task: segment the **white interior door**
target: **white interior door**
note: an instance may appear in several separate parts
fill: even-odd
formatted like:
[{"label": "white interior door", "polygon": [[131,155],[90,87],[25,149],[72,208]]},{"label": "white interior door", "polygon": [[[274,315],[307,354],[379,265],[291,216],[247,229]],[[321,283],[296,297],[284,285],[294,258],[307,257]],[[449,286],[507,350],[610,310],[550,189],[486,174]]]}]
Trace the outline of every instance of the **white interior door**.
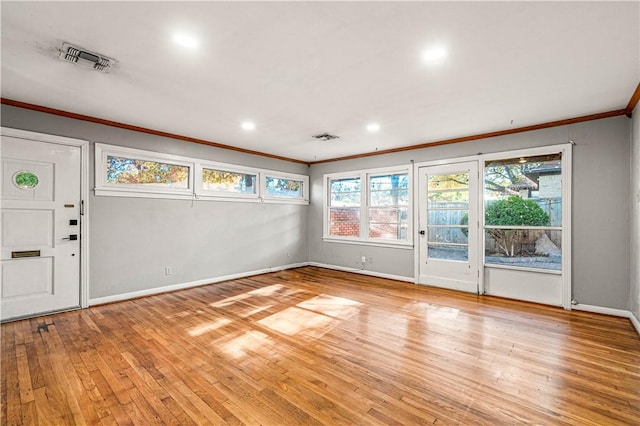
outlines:
[{"label": "white interior door", "polygon": [[478,168],[477,161],[424,167],[419,168],[419,279],[418,283],[477,293],[479,280],[478,238]]},{"label": "white interior door", "polygon": [[16,138],[3,135],[0,143],[1,209],[1,261],[0,271],[1,303],[0,315],[2,321],[72,308],[80,307],[80,257],[81,151],[80,147]]}]

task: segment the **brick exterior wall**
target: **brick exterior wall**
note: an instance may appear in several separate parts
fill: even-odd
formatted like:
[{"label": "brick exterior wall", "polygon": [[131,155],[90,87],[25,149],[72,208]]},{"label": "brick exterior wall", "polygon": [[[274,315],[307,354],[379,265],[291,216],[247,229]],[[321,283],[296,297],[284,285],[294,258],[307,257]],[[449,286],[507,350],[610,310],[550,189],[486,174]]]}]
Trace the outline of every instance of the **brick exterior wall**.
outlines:
[{"label": "brick exterior wall", "polygon": [[[330,210],[330,224],[329,235],[342,236],[359,237],[360,225],[360,220],[359,209],[341,208],[335,208]],[[399,217],[398,210],[375,209],[370,212],[370,218],[373,222],[369,228],[369,238],[398,239]]]},{"label": "brick exterior wall", "polygon": [[329,235],[358,237],[360,229],[359,209],[348,209],[350,208],[338,209],[330,209],[330,228]]}]

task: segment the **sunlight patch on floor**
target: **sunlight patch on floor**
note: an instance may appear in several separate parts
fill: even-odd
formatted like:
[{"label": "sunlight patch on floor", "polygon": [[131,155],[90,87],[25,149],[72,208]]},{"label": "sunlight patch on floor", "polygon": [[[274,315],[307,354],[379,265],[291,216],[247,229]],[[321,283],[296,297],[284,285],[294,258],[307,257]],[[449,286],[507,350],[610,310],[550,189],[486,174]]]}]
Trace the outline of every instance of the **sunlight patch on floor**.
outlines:
[{"label": "sunlight patch on floor", "polygon": [[458,309],[444,306],[440,306],[429,303],[415,301],[411,303],[404,306],[403,309],[411,313],[424,312],[428,319],[434,320],[441,319],[447,319],[449,320],[457,318],[461,310]]},{"label": "sunlight patch on floor", "polygon": [[298,304],[297,307],[321,313],[325,315],[341,319],[346,319],[358,313],[362,304],[358,302],[349,299],[322,294]]},{"label": "sunlight patch on floor", "polygon": [[215,320],[215,321],[200,325],[193,328],[188,332],[192,336],[199,336],[208,332],[215,330],[231,323],[230,319],[223,318],[219,318]]},{"label": "sunlight patch on floor", "polygon": [[211,303],[210,304],[211,307],[224,307],[232,305],[237,302],[248,298],[252,296],[248,293],[241,293],[241,294],[223,299],[219,301]]},{"label": "sunlight patch on floor", "polygon": [[318,338],[325,334],[338,324],[341,320],[345,320],[358,314],[363,304],[349,299],[322,294],[317,296],[258,321],[260,324],[270,328],[275,331],[291,336],[300,334],[313,338]]},{"label": "sunlight patch on floor", "polygon": [[319,337],[329,331],[332,325],[339,320],[322,314],[295,307],[288,308],[257,322],[273,330],[290,336],[302,334],[312,337]]},{"label": "sunlight patch on floor", "polygon": [[233,358],[237,359],[248,355],[248,352],[256,352],[264,347],[272,344],[270,341],[269,336],[257,330],[253,330],[243,333],[243,334],[228,341],[217,345],[225,354]]}]

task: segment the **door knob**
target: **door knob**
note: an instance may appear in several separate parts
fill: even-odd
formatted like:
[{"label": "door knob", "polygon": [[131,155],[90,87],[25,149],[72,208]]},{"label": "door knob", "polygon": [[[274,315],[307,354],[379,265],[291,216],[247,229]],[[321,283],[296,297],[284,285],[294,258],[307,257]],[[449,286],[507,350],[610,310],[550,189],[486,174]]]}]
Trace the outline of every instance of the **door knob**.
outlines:
[{"label": "door knob", "polygon": [[419,233],[421,235],[425,235],[425,231],[424,230],[420,230]]}]

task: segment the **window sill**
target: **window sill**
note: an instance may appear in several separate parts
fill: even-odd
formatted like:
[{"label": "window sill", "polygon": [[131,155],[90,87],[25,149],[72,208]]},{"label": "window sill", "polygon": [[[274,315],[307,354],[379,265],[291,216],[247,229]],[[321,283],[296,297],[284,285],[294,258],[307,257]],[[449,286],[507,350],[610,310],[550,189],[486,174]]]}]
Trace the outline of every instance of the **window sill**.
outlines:
[{"label": "window sill", "polygon": [[390,242],[370,241],[358,240],[354,239],[350,240],[336,238],[326,237],[321,238],[324,242],[356,245],[381,247],[398,249],[413,250],[414,247],[412,243],[406,242]]},{"label": "window sill", "polygon": [[95,188],[93,193],[97,196],[121,197],[140,198],[173,199],[181,200],[202,201],[232,202],[251,203],[278,204],[301,205],[309,205],[309,200],[288,199],[284,198],[276,199],[271,198],[267,199],[261,199],[258,197],[242,197],[244,196],[234,197],[214,196],[201,194],[183,193],[154,192],[150,191],[141,191],[118,189],[103,189]]}]

